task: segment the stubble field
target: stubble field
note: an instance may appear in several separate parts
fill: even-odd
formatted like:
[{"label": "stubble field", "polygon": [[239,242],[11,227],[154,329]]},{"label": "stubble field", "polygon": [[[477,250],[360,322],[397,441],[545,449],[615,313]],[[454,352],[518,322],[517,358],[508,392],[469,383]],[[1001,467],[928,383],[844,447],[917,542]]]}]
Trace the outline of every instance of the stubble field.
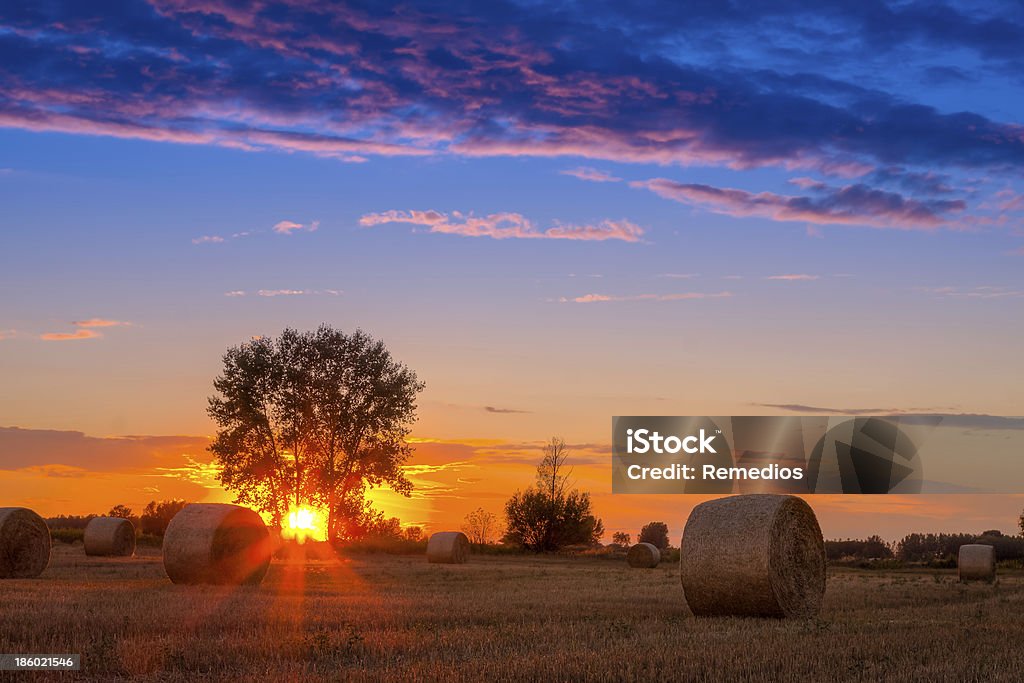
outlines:
[{"label": "stubble field", "polygon": [[[956,584],[954,572],[830,570],[824,610],[818,619],[804,622],[722,618],[694,619],[685,607],[675,565],[665,565],[653,570],[630,570],[621,562],[598,558],[476,557],[462,566],[428,565],[423,557],[361,556],[337,562],[274,563],[259,589],[173,586],[164,575],[158,552],[145,549],[133,559],[86,558],[80,546],[56,545],[50,567],[39,579],[0,581],[0,651],[11,653],[82,653],[84,672],[60,677],[96,680],[369,680],[645,680],[999,680],[1024,680],[1021,615],[1024,610],[1024,575],[1003,573],[998,586]],[[16,680],[53,680],[55,673],[21,674]]]}]

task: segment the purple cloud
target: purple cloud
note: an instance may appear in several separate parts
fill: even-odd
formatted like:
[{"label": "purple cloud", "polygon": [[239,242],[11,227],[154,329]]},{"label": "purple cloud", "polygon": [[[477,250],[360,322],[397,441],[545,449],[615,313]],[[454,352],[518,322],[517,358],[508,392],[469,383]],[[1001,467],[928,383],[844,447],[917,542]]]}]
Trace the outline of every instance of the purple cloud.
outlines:
[{"label": "purple cloud", "polygon": [[822,75],[721,67],[695,56],[690,62],[666,46],[693,43],[714,54],[714,35],[753,25],[791,26],[803,41],[814,41],[811,18],[835,25],[863,53],[887,50],[906,42],[971,49],[981,58],[1017,64],[1024,33],[1018,16],[961,12],[943,3],[926,9],[903,4],[838,2],[824,8],[808,2],[770,2],[739,14],[727,3],[706,3],[685,9],[638,3],[627,12],[614,3],[598,3],[589,8],[525,6],[499,0],[486,6],[372,3],[361,7],[295,0],[247,6],[225,0],[124,0],[116,10],[69,0],[6,6],[0,10],[0,126],[231,147],[246,150],[281,149],[361,162],[372,155],[567,156],[633,162],[723,165],[736,168],[771,165],[844,173],[854,169],[929,164],[1002,170],[1024,166],[1024,139],[1019,125],[999,122],[970,111],[945,113],[933,107]]},{"label": "purple cloud", "polygon": [[910,229],[932,229],[949,225],[966,207],[965,201],[941,199],[919,200],[859,183],[835,188],[819,182],[799,183],[813,195],[785,195],[769,192],[756,193],[734,188],[723,188],[702,184],[677,182],[663,178],[649,180],[629,183],[634,187],[647,189],[667,199],[702,208],[715,213],[733,216],[756,216],[778,221],[797,221],[820,225],[837,224]]}]

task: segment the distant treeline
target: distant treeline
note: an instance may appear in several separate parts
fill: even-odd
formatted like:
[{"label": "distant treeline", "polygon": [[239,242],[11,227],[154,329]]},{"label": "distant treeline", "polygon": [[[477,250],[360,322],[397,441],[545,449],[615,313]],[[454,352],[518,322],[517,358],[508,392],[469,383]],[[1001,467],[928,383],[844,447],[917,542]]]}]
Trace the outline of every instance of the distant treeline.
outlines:
[{"label": "distant treeline", "polygon": [[[104,516],[120,517],[130,520],[135,527],[138,534],[153,536],[163,536],[170,521],[187,503],[182,500],[167,500],[163,501],[151,501],[144,509],[141,515],[136,515],[131,508],[124,505],[116,505]],[[62,530],[84,530],[91,519],[103,515],[90,514],[88,515],[61,515],[49,518],[45,520],[51,531]]]},{"label": "distant treeline", "polygon": [[967,544],[986,544],[995,547],[997,560],[1024,560],[1024,537],[1003,535],[1000,531],[990,530],[980,534],[912,533],[893,544],[888,544],[877,535],[864,539],[830,540],[825,542],[827,559],[833,562],[855,560],[896,560],[907,563],[938,565],[955,563],[960,546]]}]

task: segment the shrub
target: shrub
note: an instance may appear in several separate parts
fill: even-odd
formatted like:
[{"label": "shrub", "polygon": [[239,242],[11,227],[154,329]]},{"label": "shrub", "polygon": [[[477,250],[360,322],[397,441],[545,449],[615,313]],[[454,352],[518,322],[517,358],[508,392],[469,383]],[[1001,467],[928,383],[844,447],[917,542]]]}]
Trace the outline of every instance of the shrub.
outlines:
[{"label": "shrub", "polygon": [[70,544],[83,541],[84,533],[84,528],[56,528],[50,530],[50,535],[53,541],[57,541]]},{"label": "shrub", "polygon": [[662,522],[650,522],[641,529],[637,543],[650,543],[660,550],[664,550],[669,547],[668,528],[666,523]]}]

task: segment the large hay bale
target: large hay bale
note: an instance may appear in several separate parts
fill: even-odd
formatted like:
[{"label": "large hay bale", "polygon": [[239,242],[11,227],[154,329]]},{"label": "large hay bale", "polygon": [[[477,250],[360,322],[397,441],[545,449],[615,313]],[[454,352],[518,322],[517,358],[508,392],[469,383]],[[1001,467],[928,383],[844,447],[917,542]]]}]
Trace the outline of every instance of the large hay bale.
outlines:
[{"label": "large hay bale", "polygon": [[96,517],[89,521],[85,529],[83,538],[85,553],[91,556],[130,556],[134,554],[136,543],[135,528],[129,520],[117,517]]},{"label": "large hay bale", "polygon": [[35,578],[46,569],[50,558],[51,542],[49,530],[43,519],[32,510],[20,507],[2,507],[0,511],[0,579],[11,578]]},{"label": "large hay bale", "polygon": [[428,562],[433,563],[461,564],[467,561],[470,550],[470,543],[468,537],[463,532],[437,532],[430,536],[427,546],[427,554]]},{"label": "large hay bale", "polygon": [[629,566],[633,568],[653,568],[657,567],[661,559],[661,554],[659,549],[655,545],[644,542],[633,545],[628,551],[626,559]]},{"label": "large hay bale", "polygon": [[981,581],[990,583],[995,580],[996,570],[996,562],[995,549],[992,545],[980,544],[966,544],[959,547],[958,562],[958,575],[961,582]]},{"label": "large hay bale", "polygon": [[188,504],[169,523],[163,539],[163,559],[165,571],[172,582],[187,584],[259,584],[266,574],[271,558],[269,533],[262,519],[256,512],[244,507],[227,504]]},{"label": "large hay bale", "polygon": [[695,616],[725,615],[767,617],[814,617],[820,610],[825,589],[826,572],[824,544],[819,525],[813,511],[805,501],[794,496],[767,494],[750,494],[708,501],[694,508],[685,526],[681,541],[680,560],[681,581],[686,601]]}]

